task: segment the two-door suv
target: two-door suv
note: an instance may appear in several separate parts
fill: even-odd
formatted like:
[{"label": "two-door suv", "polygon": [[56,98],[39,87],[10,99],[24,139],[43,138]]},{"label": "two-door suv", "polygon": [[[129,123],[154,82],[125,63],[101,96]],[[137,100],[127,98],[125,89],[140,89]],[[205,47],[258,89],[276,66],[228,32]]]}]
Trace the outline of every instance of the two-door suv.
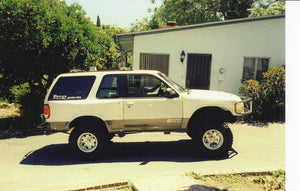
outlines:
[{"label": "two-door suv", "polygon": [[186,89],[182,87],[161,72],[155,71],[144,71],[107,71],[93,72],[71,73],[62,74],[57,77],[52,84],[45,98],[44,104],[44,115],[52,130],[66,132],[72,130],[69,139],[69,143],[74,151],[80,156],[86,158],[92,158],[103,153],[106,144],[117,134],[121,137],[127,134],[132,133],[156,131],[167,133],[174,132],[186,132],[199,146],[199,150],[210,156],[216,156],[223,155],[231,149],[233,141],[233,136],[231,131],[226,124],[226,122],[235,122],[236,117],[252,112],[252,103],[250,99],[246,100],[232,94],[217,91]]}]

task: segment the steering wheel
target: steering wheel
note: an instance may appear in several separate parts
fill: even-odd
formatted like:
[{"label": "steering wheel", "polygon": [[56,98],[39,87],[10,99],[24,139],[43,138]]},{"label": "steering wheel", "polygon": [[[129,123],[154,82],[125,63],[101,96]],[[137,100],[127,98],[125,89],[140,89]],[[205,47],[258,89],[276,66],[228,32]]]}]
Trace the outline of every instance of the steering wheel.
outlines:
[{"label": "steering wheel", "polygon": [[159,87],[158,95],[159,97],[163,97],[164,95],[164,93],[167,87],[164,83],[161,83]]}]

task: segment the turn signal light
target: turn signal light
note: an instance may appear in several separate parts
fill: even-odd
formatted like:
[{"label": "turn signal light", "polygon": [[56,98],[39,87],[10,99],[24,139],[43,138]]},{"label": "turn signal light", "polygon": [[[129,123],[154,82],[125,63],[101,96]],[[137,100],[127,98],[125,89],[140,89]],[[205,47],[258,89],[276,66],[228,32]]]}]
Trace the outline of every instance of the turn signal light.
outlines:
[{"label": "turn signal light", "polygon": [[240,102],[241,103],[236,103],[235,108],[236,113],[238,114],[242,114],[244,111],[244,103]]},{"label": "turn signal light", "polygon": [[45,104],[44,107],[44,115],[46,119],[50,118],[51,110],[50,111],[50,106],[47,104]]}]

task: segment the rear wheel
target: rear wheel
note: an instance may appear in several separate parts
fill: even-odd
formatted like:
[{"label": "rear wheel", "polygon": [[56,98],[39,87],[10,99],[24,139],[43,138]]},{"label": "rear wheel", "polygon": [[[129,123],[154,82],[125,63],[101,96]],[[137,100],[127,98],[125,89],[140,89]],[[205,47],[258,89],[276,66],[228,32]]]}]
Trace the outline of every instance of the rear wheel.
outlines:
[{"label": "rear wheel", "polygon": [[233,140],[233,136],[231,131],[223,122],[216,120],[204,120],[196,123],[193,123],[192,129],[189,133],[193,139],[199,146],[202,152],[207,155],[212,156],[221,156],[227,154],[228,154],[228,152],[232,147]]},{"label": "rear wheel", "polygon": [[105,133],[101,128],[91,124],[88,124],[84,125],[79,125],[81,126],[75,128],[70,135],[69,140],[69,144],[74,152],[81,158],[86,159],[94,159],[103,154],[107,140]]}]

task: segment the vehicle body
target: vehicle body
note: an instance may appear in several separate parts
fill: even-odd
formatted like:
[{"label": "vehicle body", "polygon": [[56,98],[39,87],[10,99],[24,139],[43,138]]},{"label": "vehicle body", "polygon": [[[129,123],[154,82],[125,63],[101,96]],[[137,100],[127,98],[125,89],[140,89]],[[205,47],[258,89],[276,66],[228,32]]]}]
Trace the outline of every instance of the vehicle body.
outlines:
[{"label": "vehicle body", "polygon": [[[232,142],[232,134],[229,128],[226,127],[225,122],[235,122],[236,117],[252,112],[252,102],[229,93],[207,90],[191,90],[185,89],[174,82],[165,75],[157,71],[114,71],[71,73],[59,75],[52,84],[45,98],[45,117],[52,130],[61,131],[68,131],[72,129],[69,141],[79,155],[89,158],[94,157],[97,153],[101,153],[101,148],[117,133],[120,137],[130,133],[134,133],[152,131],[159,131],[167,133],[172,132],[187,132],[192,139],[201,143],[209,155],[218,155],[223,154],[231,148]],[[225,146],[227,139],[227,135],[229,144]]]}]

